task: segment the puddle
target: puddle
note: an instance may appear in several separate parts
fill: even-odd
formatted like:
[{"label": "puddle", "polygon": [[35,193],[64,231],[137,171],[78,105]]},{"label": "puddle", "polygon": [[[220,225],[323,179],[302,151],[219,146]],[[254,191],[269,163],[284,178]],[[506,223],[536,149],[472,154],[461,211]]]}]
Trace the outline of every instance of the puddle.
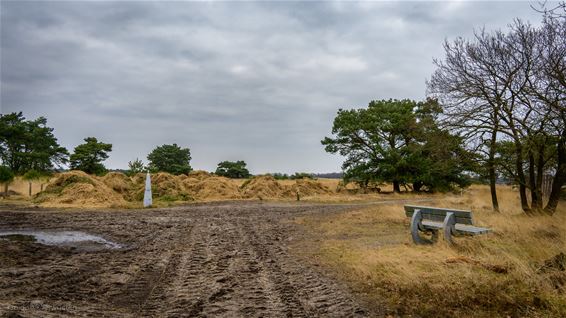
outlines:
[{"label": "puddle", "polygon": [[93,235],[79,231],[67,231],[45,230],[0,230],[0,239],[7,239],[13,241],[20,241],[35,242],[46,245],[64,246],[75,247],[87,250],[112,249],[118,249],[123,247],[122,245],[105,239],[99,236]]}]

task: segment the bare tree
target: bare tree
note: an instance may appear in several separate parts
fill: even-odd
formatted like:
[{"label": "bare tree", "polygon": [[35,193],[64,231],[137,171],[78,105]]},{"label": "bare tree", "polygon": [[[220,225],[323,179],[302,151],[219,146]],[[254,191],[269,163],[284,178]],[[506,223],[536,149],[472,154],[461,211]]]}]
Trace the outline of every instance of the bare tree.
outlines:
[{"label": "bare tree", "polygon": [[540,1],[535,5],[531,5],[531,8],[536,11],[542,13],[547,17],[552,18],[562,18],[566,17],[566,2],[562,1],[551,5],[549,5],[547,1]]},{"label": "bare tree", "polygon": [[[461,131],[469,138],[484,146],[487,155],[486,164],[488,169],[494,211],[499,209],[495,187],[497,174],[496,157],[496,146],[499,141],[508,140],[512,142],[514,166],[508,170],[518,184],[522,208],[528,214],[544,211],[551,214],[555,211],[561,187],[566,181],[566,144],[565,69],[566,44],[565,19],[558,19],[545,16],[542,27],[537,29],[519,20],[514,21],[507,34],[500,31],[487,33],[483,30],[477,33],[472,41],[466,41],[460,38],[451,43],[445,42],[446,57],[443,61],[435,60],[436,70],[428,84],[429,93],[440,100],[445,107],[446,124]],[[553,186],[548,205],[543,209],[542,191],[543,175],[555,171]],[[531,205],[528,201],[527,190],[531,192]]]},{"label": "bare tree", "polygon": [[500,122],[501,109],[505,106],[506,100],[513,78],[504,77],[500,76],[500,67],[498,60],[505,58],[504,41],[505,35],[501,32],[489,34],[482,30],[476,33],[473,41],[469,41],[459,38],[452,42],[445,41],[444,47],[446,54],[445,60],[434,59],[434,64],[438,67],[428,83],[429,93],[439,100],[445,108],[445,124],[459,131],[469,140],[475,140],[480,149],[486,149],[487,158],[485,163],[488,171],[493,209],[499,211],[496,189],[497,174],[495,157],[498,135],[501,131]]},{"label": "bare tree", "polygon": [[[544,208],[544,212],[552,214],[556,211],[561,189],[566,182],[566,18],[559,19],[545,16],[541,28],[537,30],[534,49],[535,53],[534,75],[529,78],[526,93],[533,101],[533,114],[544,126],[539,129],[539,136],[543,136],[544,143],[542,145],[553,145],[551,160],[543,161],[543,150],[539,151],[539,163],[537,179],[537,189],[542,189],[543,175],[553,170],[554,174],[551,193],[547,204]],[[550,163],[549,168],[545,165]]]}]

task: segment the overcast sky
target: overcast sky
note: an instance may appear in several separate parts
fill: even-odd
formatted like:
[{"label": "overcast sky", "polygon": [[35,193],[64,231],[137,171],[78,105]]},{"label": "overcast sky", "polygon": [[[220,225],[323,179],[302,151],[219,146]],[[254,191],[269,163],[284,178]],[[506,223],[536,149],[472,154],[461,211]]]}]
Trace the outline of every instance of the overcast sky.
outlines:
[{"label": "overcast sky", "polygon": [[13,2],[1,1],[1,113],[22,111],[27,118],[46,117],[60,143],[71,151],[88,135],[113,144],[113,150],[106,164],[109,168],[126,168],[129,160],[145,157],[155,146],[174,143],[191,149],[193,169],[214,170],[218,162],[225,160],[245,160],[252,173],[305,171],[312,172],[340,171],[342,157],[325,153],[319,141],[330,134],[333,119],[339,108],[365,107],[370,100],[394,98],[424,99],[426,89],[425,82],[434,70],[431,59],[443,56],[442,42],[459,36],[470,37],[474,29],[485,27],[490,30],[504,28],[515,16],[538,24],[541,15],[531,9],[528,2],[280,2],[83,2]]}]

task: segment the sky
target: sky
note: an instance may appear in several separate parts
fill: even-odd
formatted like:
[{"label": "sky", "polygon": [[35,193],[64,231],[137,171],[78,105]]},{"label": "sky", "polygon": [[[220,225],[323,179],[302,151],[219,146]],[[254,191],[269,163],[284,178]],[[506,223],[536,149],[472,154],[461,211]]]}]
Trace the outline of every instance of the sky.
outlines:
[{"label": "sky", "polygon": [[320,140],[331,135],[332,123],[338,109],[365,107],[372,100],[395,98],[425,99],[426,81],[434,71],[433,58],[443,58],[443,42],[458,37],[471,38],[474,31],[483,27],[487,30],[504,29],[515,17],[538,24],[542,16],[529,6],[538,2],[484,2],[472,1],[438,2],[214,2],[76,1],[56,2],[2,1],[0,7],[0,112],[5,113],[22,111],[26,118],[46,117],[61,145],[72,151],[86,137],[93,136],[104,142],[113,144],[113,150],[105,164],[110,169],[127,168],[128,161],[139,158],[145,161],[148,153],[157,146],[174,143],[191,149],[192,168],[214,171],[218,162],[244,160],[252,173],[283,172],[340,172],[343,158],[325,152]]}]

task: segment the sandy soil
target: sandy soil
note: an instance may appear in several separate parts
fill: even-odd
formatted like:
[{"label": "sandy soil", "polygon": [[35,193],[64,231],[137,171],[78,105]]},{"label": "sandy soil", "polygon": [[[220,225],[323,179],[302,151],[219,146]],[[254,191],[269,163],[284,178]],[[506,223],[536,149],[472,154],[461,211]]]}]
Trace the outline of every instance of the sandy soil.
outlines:
[{"label": "sandy soil", "polygon": [[0,316],[17,317],[74,317],[78,316],[109,317],[137,317],[144,316],[177,317],[183,316],[256,317],[353,317],[378,315],[360,304],[348,290],[320,268],[296,256],[288,250],[294,241],[305,238],[306,232],[292,220],[297,217],[323,213],[333,214],[345,210],[348,206],[255,202],[223,202],[153,210],[64,211],[18,208],[0,208],[0,230],[15,229],[52,229],[85,231],[125,245],[125,249],[88,252],[79,248],[46,246],[31,242],[0,240]]}]

